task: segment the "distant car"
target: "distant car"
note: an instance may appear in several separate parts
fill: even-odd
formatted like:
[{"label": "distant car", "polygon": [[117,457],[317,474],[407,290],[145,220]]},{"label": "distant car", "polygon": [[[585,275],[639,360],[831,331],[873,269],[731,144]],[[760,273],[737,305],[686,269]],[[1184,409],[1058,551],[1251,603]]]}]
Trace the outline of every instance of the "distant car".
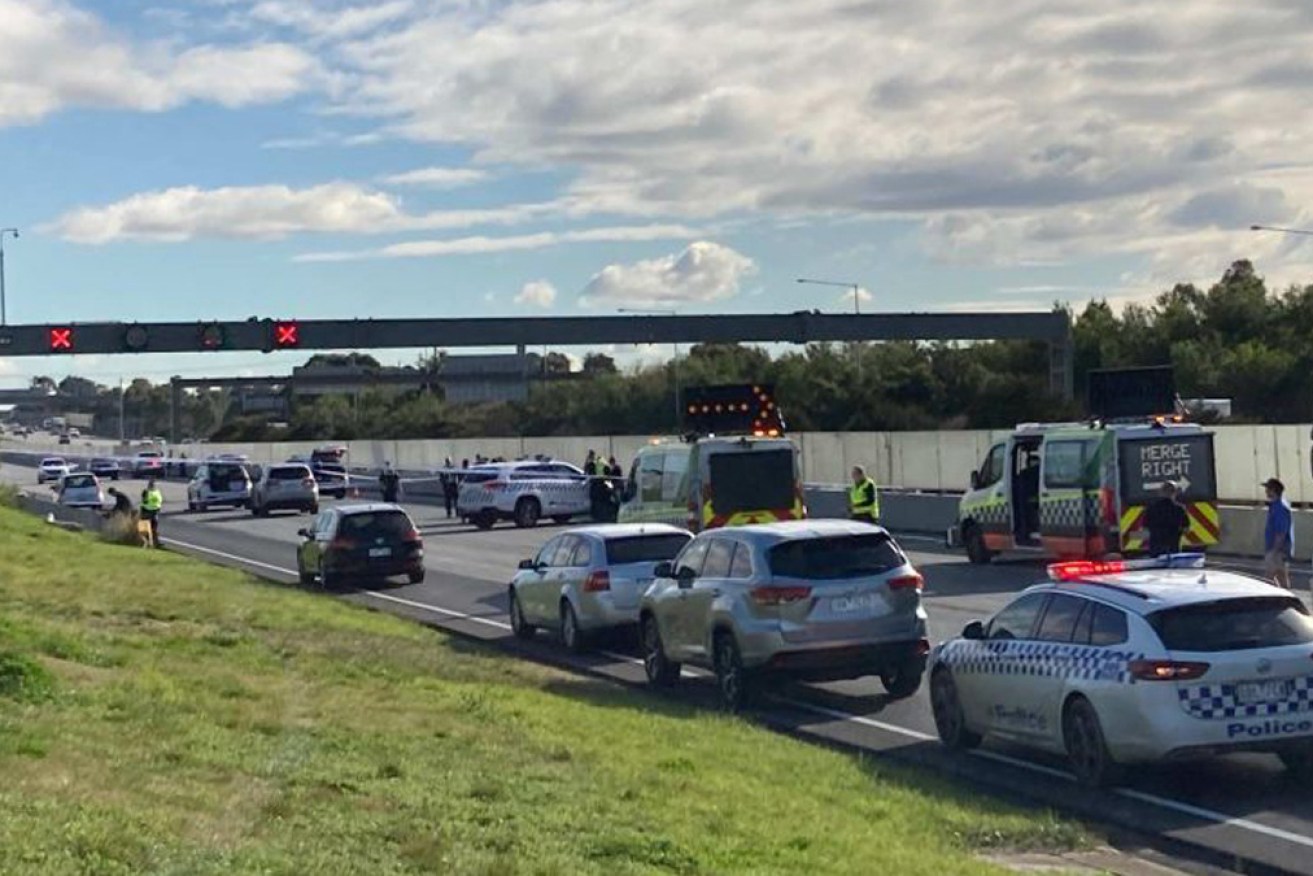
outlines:
[{"label": "distant car", "polygon": [[264,516],[275,510],[292,510],[317,514],[319,510],[319,489],[308,465],[296,463],[266,466],[252,491],[250,506],[253,515]]},{"label": "distant car", "polygon": [[200,465],[188,483],[187,492],[188,510],[204,512],[213,507],[223,506],[241,508],[248,507],[252,496],[252,482],[247,470],[241,464],[220,460],[207,460]]},{"label": "distant car", "polygon": [[115,481],[119,480],[121,475],[121,468],[117,460],[110,458],[93,458],[90,462],[88,468],[91,473],[99,478],[108,478]]},{"label": "distant car", "polygon": [[665,524],[595,525],[569,530],[548,541],[534,559],[523,560],[509,588],[510,612],[513,631],[521,638],[530,638],[539,626],[559,629],[563,643],[573,651],[584,651],[592,634],[603,629],[631,626],[638,624],[640,599],[653,580],[657,564],[673,559],[692,537],[690,532]]},{"label": "distant car", "polygon": [[563,524],[577,516],[590,514],[592,507],[589,479],[582,470],[568,463],[561,462],[529,460],[519,462],[490,464],[475,466],[462,473],[457,503],[459,515],[482,529],[489,529],[500,520],[512,520],[518,528],[534,527],[544,516]]},{"label": "distant car", "polygon": [[1025,590],[987,622],[969,622],[960,637],[939,644],[931,654],[930,681],[932,710],[941,741],[950,748],[971,749],[988,736],[1066,756],[1078,781],[1087,786],[1115,785],[1128,765],[1166,761],[1184,761],[1235,752],[1264,752],[1277,755],[1304,784],[1313,779],[1313,618],[1299,596],[1253,577],[1205,567],[1204,555],[1177,555],[1148,560],[1067,562],[1049,566],[1050,580]]},{"label": "distant car", "polygon": [[60,478],[57,489],[57,503],[62,506],[100,509],[104,507],[106,498],[99,481],[92,473],[70,473]]},{"label": "distant car", "polygon": [[691,541],[674,561],[657,567],[656,579],[641,600],[640,619],[645,671],[652,686],[674,684],[684,662],[713,669],[722,703],[729,711],[738,709],[773,676],[788,675],[815,680],[838,680],[877,674],[891,697],[906,698],[920,687],[929,646],[921,597],[923,580],[893,538],[882,528],[855,522],[832,520],[805,520],[707,530]]},{"label": "distant car", "polygon": [[321,495],[329,495],[342,500],[346,497],[349,478],[350,477],[345,465],[337,462],[319,461],[311,463],[311,470],[318,484]]},{"label": "distant car", "polygon": [[403,575],[413,584],[423,582],[425,575],[423,541],[411,518],[397,505],[386,503],[363,503],[335,506],[318,514],[313,527],[299,530],[303,540],[297,551],[298,576],[303,586],[318,582],[325,588],[332,588],[353,580],[371,580]]},{"label": "distant car", "polygon": [[161,451],[139,451],[133,458],[130,464],[130,469],[133,476],[137,478],[156,478],[164,476],[165,472],[163,455]]},{"label": "distant car", "polygon": [[73,438],[80,438],[81,434],[79,429],[75,427],[70,427],[66,433],[68,437]]},{"label": "distant car", "polygon": [[71,443],[70,437],[67,433],[63,433],[58,436],[58,444],[63,445],[67,445]]},{"label": "distant car", "polygon": [[57,481],[72,471],[70,464],[62,457],[52,457],[44,457],[39,464],[37,474],[38,484],[43,484],[49,481]]}]

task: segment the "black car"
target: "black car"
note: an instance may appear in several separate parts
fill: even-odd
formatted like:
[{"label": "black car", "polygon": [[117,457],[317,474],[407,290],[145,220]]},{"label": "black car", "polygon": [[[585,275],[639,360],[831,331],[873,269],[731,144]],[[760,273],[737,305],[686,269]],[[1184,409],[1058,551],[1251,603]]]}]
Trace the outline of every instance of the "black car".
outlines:
[{"label": "black car", "polygon": [[107,458],[94,458],[89,462],[88,470],[94,475],[99,478],[108,478],[115,481],[119,480],[121,476],[121,468],[119,464],[115,459]]},{"label": "black car", "polygon": [[423,582],[425,575],[423,542],[416,526],[403,509],[390,503],[361,503],[334,507],[319,514],[313,528],[299,530],[303,540],[298,548],[297,566],[300,582],[306,586],[318,580],[324,588],[331,588],[351,580],[380,579],[403,575],[413,584]]}]

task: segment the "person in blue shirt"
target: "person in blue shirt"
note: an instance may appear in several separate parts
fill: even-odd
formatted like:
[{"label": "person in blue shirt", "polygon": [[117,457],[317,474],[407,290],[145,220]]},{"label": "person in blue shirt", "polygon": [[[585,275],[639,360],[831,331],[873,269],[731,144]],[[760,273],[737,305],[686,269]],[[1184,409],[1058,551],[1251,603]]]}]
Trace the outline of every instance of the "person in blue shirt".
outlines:
[{"label": "person in blue shirt", "polygon": [[1276,585],[1290,589],[1289,561],[1293,556],[1293,516],[1291,507],[1284,497],[1284,485],[1278,478],[1271,478],[1264,483],[1268,508],[1265,530],[1265,553],[1266,571]]}]

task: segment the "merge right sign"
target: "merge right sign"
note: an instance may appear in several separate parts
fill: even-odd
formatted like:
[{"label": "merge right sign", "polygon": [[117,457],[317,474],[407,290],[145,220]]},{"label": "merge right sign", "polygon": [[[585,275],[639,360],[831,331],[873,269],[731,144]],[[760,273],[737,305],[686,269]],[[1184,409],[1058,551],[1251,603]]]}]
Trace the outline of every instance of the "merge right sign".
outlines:
[{"label": "merge right sign", "polygon": [[1181,488],[1181,498],[1185,501],[1216,501],[1216,483],[1212,433],[1185,435],[1163,435],[1119,441],[1118,451],[1123,507],[1147,504],[1159,497],[1162,484],[1168,480],[1175,481]]}]

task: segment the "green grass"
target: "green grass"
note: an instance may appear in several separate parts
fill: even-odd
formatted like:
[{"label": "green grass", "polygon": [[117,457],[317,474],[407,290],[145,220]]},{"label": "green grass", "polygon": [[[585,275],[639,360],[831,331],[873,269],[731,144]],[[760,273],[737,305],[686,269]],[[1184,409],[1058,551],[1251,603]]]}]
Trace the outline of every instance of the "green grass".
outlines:
[{"label": "green grass", "polygon": [[324,873],[858,873],[945,874],[1000,871],[976,857],[985,848],[1067,848],[1087,842],[1080,828],[1047,814],[1021,812],[916,772],[803,744],[739,721],[517,660],[404,621],[163,553],[115,548],[0,507],[0,873]]}]

